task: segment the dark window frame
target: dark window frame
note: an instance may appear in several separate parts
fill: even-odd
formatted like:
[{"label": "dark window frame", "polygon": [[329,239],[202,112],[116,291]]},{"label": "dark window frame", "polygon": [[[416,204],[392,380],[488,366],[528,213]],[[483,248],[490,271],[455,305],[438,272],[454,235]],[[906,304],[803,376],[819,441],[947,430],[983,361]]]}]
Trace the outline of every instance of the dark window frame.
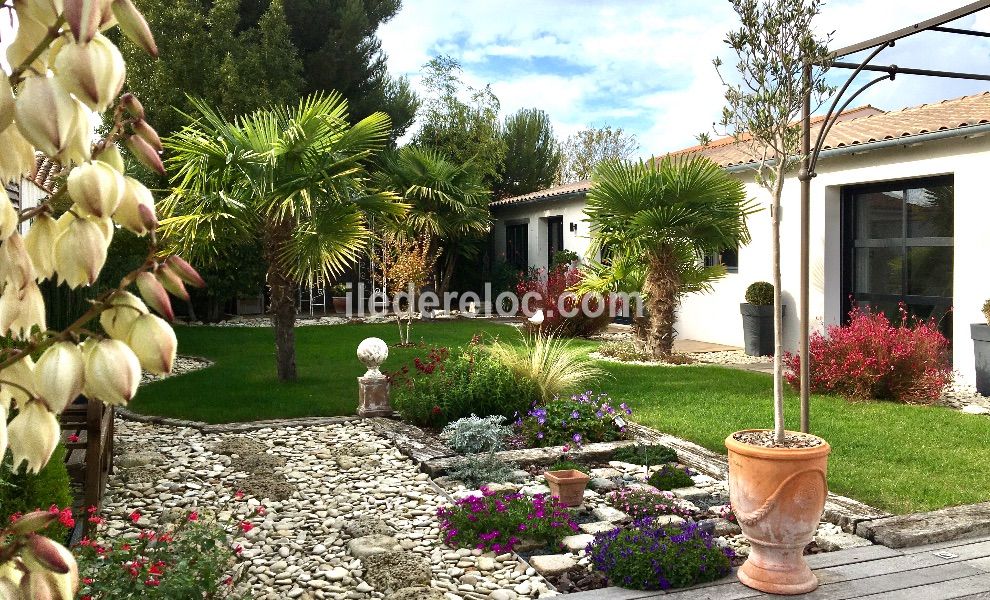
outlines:
[{"label": "dark window frame", "polygon": [[712,253],[706,254],[703,258],[705,267],[711,267],[719,265],[724,265],[727,273],[739,273],[739,261],[738,248],[731,249],[727,249],[717,253]]},{"label": "dark window frame", "polygon": [[[564,250],[564,242],[563,215],[548,217],[545,220],[547,231],[547,266],[553,264],[553,258],[556,252]],[[554,229],[556,229],[557,236],[554,235]],[[556,245],[553,243],[556,236]]]},{"label": "dark window frame", "polygon": [[510,223],[506,223],[505,232],[505,259],[507,263],[523,271],[529,269],[528,252],[528,222]]}]

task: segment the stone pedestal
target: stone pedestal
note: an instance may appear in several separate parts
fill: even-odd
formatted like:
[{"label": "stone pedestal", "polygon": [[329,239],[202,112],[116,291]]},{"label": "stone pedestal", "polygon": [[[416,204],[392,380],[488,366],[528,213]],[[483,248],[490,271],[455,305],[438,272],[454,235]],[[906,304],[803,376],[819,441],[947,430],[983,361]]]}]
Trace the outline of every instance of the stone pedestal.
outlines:
[{"label": "stone pedestal", "polygon": [[359,400],[358,415],[362,417],[389,416],[393,414],[389,399],[389,383],[386,377],[380,376],[363,376],[358,378],[359,390]]}]

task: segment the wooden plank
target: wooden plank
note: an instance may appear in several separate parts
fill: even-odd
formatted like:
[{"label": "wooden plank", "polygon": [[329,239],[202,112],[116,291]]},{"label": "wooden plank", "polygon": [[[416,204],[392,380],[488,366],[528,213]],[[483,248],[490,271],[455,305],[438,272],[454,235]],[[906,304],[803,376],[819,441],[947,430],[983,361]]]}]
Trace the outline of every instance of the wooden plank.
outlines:
[{"label": "wooden plank", "polygon": [[609,587],[600,589],[568,594],[565,596],[569,600],[635,600],[666,597],[663,591],[649,591],[632,590],[616,587]]},{"label": "wooden plank", "polygon": [[879,545],[872,545],[831,552],[816,554],[805,557],[808,564],[813,570],[869,561],[901,556],[902,552]]},{"label": "wooden plank", "polygon": [[943,566],[976,558],[980,558],[990,555],[990,541],[981,543],[960,547],[954,552],[957,556],[949,559],[938,557],[930,553],[897,556],[889,558],[820,569],[816,573],[821,581],[826,584],[895,573],[924,569],[930,567]]},{"label": "wooden plank", "polygon": [[[984,592],[990,589],[990,573],[945,581],[867,596],[864,598],[875,600],[933,600],[947,600],[963,598],[977,598],[969,594]],[[990,593],[984,593],[982,598],[990,598]]]},{"label": "wooden plank", "polygon": [[671,592],[667,594],[666,598],[681,600],[738,600],[764,596],[761,592],[752,589],[745,586],[737,581],[715,586],[693,589],[680,590],[676,592]]},{"label": "wooden plank", "polygon": [[[985,574],[979,570],[964,564],[955,563],[924,568],[864,577],[835,583],[826,583],[813,592],[800,596],[804,600],[846,600],[881,594],[886,598],[889,593],[907,589],[914,589],[922,585],[951,581]],[[927,596],[915,595],[908,597],[927,600]],[[865,564],[876,564],[875,562]]]},{"label": "wooden plank", "polygon": [[900,549],[903,554],[913,554],[927,552],[937,551],[954,547],[990,541],[990,536],[982,536],[984,537],[965,538],[940,542],[931,544]]},{"label": "wooden plank", "polygon": [[990,573],[990,557],[982,557],[966,561],[965,560],[965,564],[972,566],[985,572]]}]

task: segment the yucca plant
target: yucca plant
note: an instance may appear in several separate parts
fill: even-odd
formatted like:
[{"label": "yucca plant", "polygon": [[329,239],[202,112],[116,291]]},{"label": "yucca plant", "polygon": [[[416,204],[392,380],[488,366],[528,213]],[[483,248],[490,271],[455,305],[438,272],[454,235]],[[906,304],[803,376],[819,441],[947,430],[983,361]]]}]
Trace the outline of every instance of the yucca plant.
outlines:
[{"label": "yucca plant", "polygon": [[510,344],[497,340],[490,346],[489,351],[492,356],[507,366],[518,376],[530,379],[536,383],[544,402],[549,401],[558,396],[566,396],[584,389],[587,385],[603,376],[604,372],[596,366],[583,350],[573,345],[570,340],[549,333],[537,332],[530,334],[520,332],[522,345]]}]

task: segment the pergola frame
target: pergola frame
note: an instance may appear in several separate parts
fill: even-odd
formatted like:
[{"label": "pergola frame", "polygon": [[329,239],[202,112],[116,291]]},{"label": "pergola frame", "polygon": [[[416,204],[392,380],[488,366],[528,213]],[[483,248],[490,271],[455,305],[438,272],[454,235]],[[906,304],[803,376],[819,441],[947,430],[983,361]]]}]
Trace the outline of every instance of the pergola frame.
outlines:
[{"label": "pergola frame", "polygon": [[[827,67],[852,70],[851,74],[834,96],[815,140],[811,139],[811,81],[813,65],[806,64],[803,72],[804,94],[801,119],[801,164],[798,176],[800,184],[800,264],[799,339],[800,373],[800,423],[802,432],[810,432],[810,383],[809,360],[810,304],[810,182],[816,175],[817,163],[829,132],[845,109],[862,93],[881,81],[894,80],[898,74],[985,81],[990,81],[990,74],[965,73],[900,67],[896,65],[878,66],[870,63],[885,49],[895,46],[897,41],[922,32],[931,31],[948,34],[990,38],[990,33],[943,26],[952,21],[990,8],[990,0],[980,0],[914,25],[893,32],[842,48],[832,53]],[[877,72],[885,74],[871,80],[847,96],[855,79],[863,72]],[[867,57],[858,63],[837,60],[872,48]]]}]

